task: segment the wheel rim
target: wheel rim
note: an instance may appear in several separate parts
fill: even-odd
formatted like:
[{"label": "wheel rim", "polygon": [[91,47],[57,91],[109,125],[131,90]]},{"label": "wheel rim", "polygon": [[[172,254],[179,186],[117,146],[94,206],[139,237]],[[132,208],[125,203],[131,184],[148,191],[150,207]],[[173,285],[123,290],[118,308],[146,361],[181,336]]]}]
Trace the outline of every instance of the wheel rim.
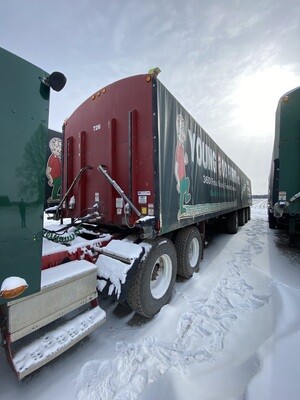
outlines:
[{"label": "wheel rim", "polygon": [[191,268],[195,268],[197,265],[198,260],[199,256],[199,251],[200,247],[197,238],[193,238],[193,239],[190,244],[188,252],[189,263]]},{"label": "wheel rim", "polygon": [[172,262],[170,257],[166,253],[157,259],[153,267],[151,274],[150,286],[150,290],[152,295],[155,299],[160,299],[167,291],[169,287],[171,281],[172,275]]}]

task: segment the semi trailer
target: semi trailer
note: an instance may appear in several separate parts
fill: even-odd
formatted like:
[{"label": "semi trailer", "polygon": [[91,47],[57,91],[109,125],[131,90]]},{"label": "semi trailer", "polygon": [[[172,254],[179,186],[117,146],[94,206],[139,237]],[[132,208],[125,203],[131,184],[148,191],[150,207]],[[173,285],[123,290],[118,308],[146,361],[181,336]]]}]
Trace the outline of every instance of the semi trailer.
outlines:
[{"label": "semi trailer", "polygon": [[[46,209],[47,216],[43,221],[45,176],[48,130],[49,91],[62,89],[65,79],[60,73],[48,74],[33,65],[1,48],[1,65],[9,72],[2,74],[1,111],[1,170],[5,171],[0,180],[1,249],[0,292],[1,332],[8,359],[18,378],[21,379],[57,356],[105,322],[105,313],[100,307],[98,293],[128,304],[134,312],[151,319],[170,300],[177,275],[187,279],[197,272],[203,255],[206,225],[212,222],[225,224],[227,232],[233,234],[250,219],[251,184],[248,178],[217,145],[159,80],[154,72],[122,79],[98,90],[79,106],[63,124],[61,189],[59,201]],[[29,344],[22,346],[24,337]]]},{"label": "semi trailer", "polygon": [[300,227],[300,161],[299,157],[300,141],[300,87],[297,87],[282,96],[278,103],[275,120],[275,133],[272,158],[269,179],[268,210],[268,219],[270,229],[281,228],[286,230],[293,244],[299,241]]}]

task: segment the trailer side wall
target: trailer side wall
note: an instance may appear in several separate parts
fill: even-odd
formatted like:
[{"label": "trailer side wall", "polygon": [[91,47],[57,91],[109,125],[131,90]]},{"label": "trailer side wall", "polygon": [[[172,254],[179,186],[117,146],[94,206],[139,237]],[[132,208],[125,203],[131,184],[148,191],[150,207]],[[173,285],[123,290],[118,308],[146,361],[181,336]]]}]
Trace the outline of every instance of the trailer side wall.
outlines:
[{"label": "trailer side wall", "polygon": [[251,184],[248,178],[216,144],[204,130],[191,116],[168,90],[157,79],[158,134],[159,138],[159,165],[160,221],[161,233],[165,233],[194,223],[221,215],[251,205]]},{"label": "trailer side wall", "polygon": [[300,86],[284,94],[279,100],[276,112],[274,141],[269,180],[269,195],[268,202],[269,208],[268,212],[269,222],[269,227],[272,229],[279,226],[287,228],[292,244],[295,242],[294,234],[299,235],[300,231],[300,160],[299,156],[300,146]]}]

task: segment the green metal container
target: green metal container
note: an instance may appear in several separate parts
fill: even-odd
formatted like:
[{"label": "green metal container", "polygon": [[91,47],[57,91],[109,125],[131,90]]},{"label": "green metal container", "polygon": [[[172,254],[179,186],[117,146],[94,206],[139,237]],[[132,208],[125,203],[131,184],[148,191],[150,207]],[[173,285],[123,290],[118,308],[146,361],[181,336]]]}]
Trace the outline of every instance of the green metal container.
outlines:
[{"label": "green metal container", "polygon": [[269,219],[270,227],[274,227],[278,224],[285,225],[288,229],[289,234],[300,234],[300,133],[300,86],[283,95],[279,101],[276,113],[275,135],[272,162],[269,183]]},{"label": "green metal container", "polygon": [[[23,295],[29,295],[40,290],[44,193],[45,183],[46,143],[48,131],[49,87],[42,83],[43,78],[48,75],[42,70],[5,50],[0,47],[0,63],[1,67],[0,84],[0,183],[0,290],[4,280],[9,277],[19,277],[25,279],[28,285]],[[0,305],[7,300],[0,297]]]}]

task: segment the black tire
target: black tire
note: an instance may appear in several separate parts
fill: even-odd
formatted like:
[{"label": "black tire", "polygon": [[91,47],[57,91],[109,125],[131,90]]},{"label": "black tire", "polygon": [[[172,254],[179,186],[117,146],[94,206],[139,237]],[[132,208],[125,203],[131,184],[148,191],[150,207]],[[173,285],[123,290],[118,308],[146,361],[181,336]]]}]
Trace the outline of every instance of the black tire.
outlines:
[{"label": "black tire", "polygon": [[247,214],[247,222],[251,220],[251,208],[249,207],[246,208]]},{"label": "black tire", "polygon": [[178,266],[177,267],[177,275],[187,279],[191,278],[194,273],[199,271],[200,264],[202,257],[203,247],[201,235],[199,231],[196,227],[187,227],[180,230],[177,235],[175,241],[175,246],[177,253]]},{"label": "black tire", "polygon": [[299,249],[300,249],[300,235],[298,234],[289,234],[290,244],[290,246],[295,247]]},{"label": "black tire", "polygon": [[245,209],[242,209],[238,210],[238,225],[240,226],[244,226],[246,222],[246,211]]},{"label": "black tire", "polygon": [[227,233],[232,234],[236,234],[238,231],[238,212],[236,211],[233,212],[227,215]]},{"label": "black tire", "polygon": [[141,244],[146,243],[152,246],[146,257],[141,263],[135,275],[130,283],[129,289],[127,295],[127,301],[130,307],[139,314],[146,317],[151,318],[160,311],[161,308],[168,303],[171,297],[176,278],[177,268],[177,257],[175,248],[173,244],[169,239],[163,238],[157,238],[153,240],[144,240]]},{"label": "black tire", "polygon": [[269,228],[271,229],[275,229],[276,227],[277,222],[276,219],[272,213],[268,212],[268,218]]},{"label": "black tire", "polygon": [[246,224],[249,220],[249,208],[247,207],[248,208],[244,208],[245,218],[245,222]]}]

